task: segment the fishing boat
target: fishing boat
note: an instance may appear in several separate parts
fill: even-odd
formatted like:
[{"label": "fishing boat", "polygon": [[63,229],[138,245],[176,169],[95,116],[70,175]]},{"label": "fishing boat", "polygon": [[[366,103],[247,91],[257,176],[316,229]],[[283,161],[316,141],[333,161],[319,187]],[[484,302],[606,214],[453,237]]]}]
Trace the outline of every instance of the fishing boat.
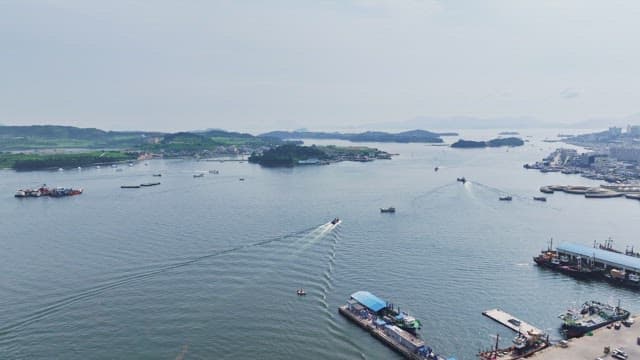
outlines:
[{"label": "fishing boat", "polygon": [[568,338],[583,336],[586,333],[607,325],[627,319],[630,315],[629,311],[621,308],[619,303],[615,307],[611,305],[598,302],[593,300],[584,303],[580,310],[569,309],[566,313],[560,316],[563,321],[562,330]]},{"label": "fishing boat", "polygon": [[388,207],[386,208],[380,208],[380,212],[383,213],[395,213],[396,209],[393,207]]},{"label": "fishing boat", "polygon": [[139,185],[142,187],[148,187],[153,186],[160,185],[160,182],[148,182],[150,183],[145,183]]}]

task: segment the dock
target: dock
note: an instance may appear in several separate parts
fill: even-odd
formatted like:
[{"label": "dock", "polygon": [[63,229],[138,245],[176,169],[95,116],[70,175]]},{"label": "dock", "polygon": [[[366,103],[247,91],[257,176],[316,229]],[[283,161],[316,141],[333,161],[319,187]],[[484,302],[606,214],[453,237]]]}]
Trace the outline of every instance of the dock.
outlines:
[{"label": "dock", "polygon": [[[408,360],[445,360],[445,358],[435,353],[415,332],[411,333],[395,325],[393,318],[400,319],[410,316],[405,313],[393,312],[393,307],[385,301],[366,291],[359,291],[351,295],[346,305],[340,306],[338,309],[339,313],[360,327]],[[456,360],[452,358],[448,360]]]},{"label": "dock", "polygon": [[492,309],[483,312],[482,314],[487,317],[493,320],[514,331],[522,334],[528,338],[533,334],[542,335],[543,331],[517,318],[510,314],[499,309]]}]

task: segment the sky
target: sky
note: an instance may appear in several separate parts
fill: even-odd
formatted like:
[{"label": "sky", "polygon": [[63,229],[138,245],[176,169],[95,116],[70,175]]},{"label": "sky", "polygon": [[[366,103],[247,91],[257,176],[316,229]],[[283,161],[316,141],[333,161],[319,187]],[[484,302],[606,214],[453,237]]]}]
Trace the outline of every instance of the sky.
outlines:
[{"label": "sky", "polygon": [[212,128],[243,130],[349,128],[370,124],[400,122],[420,117],[529,118],[547,122],[570,123],[592,118],[618,118],[640,113],[640,45],[640,1],[545,0],[441,0],[188,0],[182,1],[0,0],[0,125],[59,124],[117,130],[148,130],[173,131]]}]

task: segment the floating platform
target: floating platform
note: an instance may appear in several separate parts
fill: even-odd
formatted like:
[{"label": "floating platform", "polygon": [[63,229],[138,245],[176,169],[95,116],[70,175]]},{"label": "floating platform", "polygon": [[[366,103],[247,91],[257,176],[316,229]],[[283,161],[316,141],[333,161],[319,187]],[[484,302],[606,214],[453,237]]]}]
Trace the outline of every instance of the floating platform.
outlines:
[{"label": "floating platform", "polygon": [[542,335],[543,331],[517,318],[510,314],[499,309],[493,309],[482,312],[482,314],[487,317],[497,322],[514,331],[522,334],[527,337],[529,337],[533,334]]}]

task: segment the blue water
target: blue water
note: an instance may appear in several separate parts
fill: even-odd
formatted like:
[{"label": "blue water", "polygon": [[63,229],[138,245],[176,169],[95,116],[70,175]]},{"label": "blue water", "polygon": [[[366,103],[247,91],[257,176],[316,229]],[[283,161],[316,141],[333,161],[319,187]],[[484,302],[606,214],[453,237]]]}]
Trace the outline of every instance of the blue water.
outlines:
[{"label": "blue water", "polygon": [[[474,359],[477,350],[491,346],[493,334],[500,333],[506,343],[514,335],[480,314],[484,310],[499,307],[559,337],[557,314],[588,299],[617,302],[638,313],[637,293],[598,282],[580,281],[537,268],[531,260],[553,236],[554,242],[569,241],[587,245],[611,237],[619,249],[631,244],[640,249],[640,202],[623,199],[590,199],[568,194],[550,194],[546,203],[532,201],[540,186],[550,184],[598,184],[576,176],[523,170],[522,163],[539,160],[559,145],[540,141],[558,132],[522,131],[530,142],[521,148],[465,150],[419,144],[366,144],[399,154],[393,160],[277,169],[270,169],[247,163],[182,160],[154,160],[117,171],[111,168],[21,173],[0,170],[0,358],[5,359],[181,359],[293,358],[324,359],[392,359],[400,357],[339,315],[336,309],[356,290],[369,290],[423,320],[423,337],[438,352],[461,359]],[[15,189],[42,184],[85,188],[83,195],[66,198],[13,199]],[[137,189],[120,189],[120,185],[141,183],[160,180],[160,186]],[[193,179],[193,173],[214,169],[221,173]],[[379,207],[396,206],[397,214],[380,214]],[[344,221],[334,228],[328,222],[337,215]],[[499,195],[513,195],[513,202],[498,202]],[[303,286],[309,295],[299,298],[294,291]],[[471,135],[489,138],[497,133],[485,132]],[[455,180],[462,175],[470,181],[463,185]],[[161,171],[161,179],[150,176]]]}]

